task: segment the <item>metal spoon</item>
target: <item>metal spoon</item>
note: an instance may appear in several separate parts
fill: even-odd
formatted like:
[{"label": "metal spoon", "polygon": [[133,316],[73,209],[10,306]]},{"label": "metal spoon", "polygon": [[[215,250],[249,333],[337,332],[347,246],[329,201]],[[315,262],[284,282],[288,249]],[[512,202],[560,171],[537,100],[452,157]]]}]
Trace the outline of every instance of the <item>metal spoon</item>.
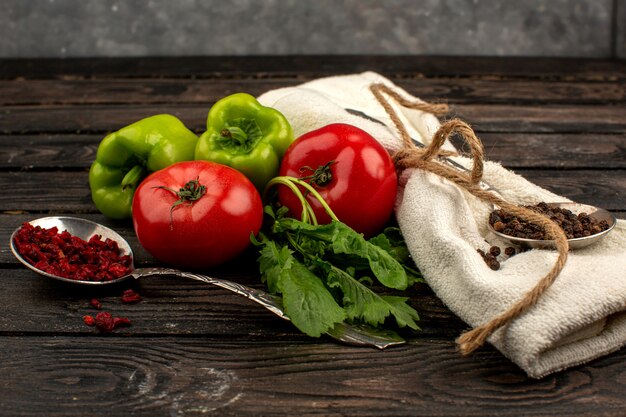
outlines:
[{"label": "metal spoon", "polygon": [[[600,221],[605,220],[609,227],[605,230],[599,233],[583,237],[568,239],[570,249],[581,249],[597,242],[604,238],[615,226],[617,221],[615,216],[611,212],[594,206],[570,202],[563,202],[561,203],[547,203],[548,207],[566,209],[577,215],[584,212],[588,214],[590,218]],[[515,237],[496,231],[489,221],[488,226],[490,231],[502,239],[514,245],[528,248],[541,249],[550,249],[555,247],[555,242],[552,240],[544,240]]]},{"label": "metal spoon", "polygon": [[[283,319],[289,320],[289,317],[284,314],[280,297],[230,281],[168,268],[134,268],[134,261],[132,249],[126,240],[113,230],[94,222],[80,218],[57,216],[36,219],[28,223],[45,228],[57,227],[59,232],[66,231],[73,235],[85,240],[95,235],[99,235],[104,239],[108,238],[117,241],[121,255],[130,255],[132,273],[114,280],[101,282],[74,280],[54,275],[41,270],[31,264],[21,256],[14,244],[14,238],[19,228],[12,233],[10,241],[11,250],[17,259],[27,267],[37,273],[53,279],[77,285],[98,286],[103,286],[115,284],[128,280],[157,275],[171,275],[196,280],[215,285],[252,300]],[[343,323],[339,323],[326,333],[331,338],[348,344],[362,346],[370,346],[382,349],[391,346],[406,343],[403,339],[393,332],[377,329],[367,326],[360,326]]]}]

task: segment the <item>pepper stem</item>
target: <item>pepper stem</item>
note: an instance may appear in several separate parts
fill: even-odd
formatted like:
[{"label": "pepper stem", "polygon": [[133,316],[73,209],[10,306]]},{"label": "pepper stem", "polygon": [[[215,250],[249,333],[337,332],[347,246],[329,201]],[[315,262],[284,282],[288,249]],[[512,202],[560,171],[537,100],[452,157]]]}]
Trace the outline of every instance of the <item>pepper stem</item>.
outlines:
[{"label": "pepper stem", "polygon": [[228,126],[223,129],[220,133],[222,137],[234,139],[232,140],[236,141],[240,145],[244,145],[248,139],[248,135],[244,130],[239,127],[235,126]]},{"label": "pepper stem", "polygon": [[121,184],[122,190],[129,188],[135,188],[140,181],[146,173],[146,169],[141,165],[135,165],[126,174],[122,180]]},{"label": "pepper stem", "polygon": [[190,180],[182,187],[177,191],[165,186],[156,186],[152,188],[164,189],[171,192],[176,195],[179,199],[173,203],[170,209],[170,230],[173,230],[173,210],[178,206],[184,203],[193,204],[193,202],[199,200],[206,192],[206,186],[199,183],[199,176],[194,180]]}]

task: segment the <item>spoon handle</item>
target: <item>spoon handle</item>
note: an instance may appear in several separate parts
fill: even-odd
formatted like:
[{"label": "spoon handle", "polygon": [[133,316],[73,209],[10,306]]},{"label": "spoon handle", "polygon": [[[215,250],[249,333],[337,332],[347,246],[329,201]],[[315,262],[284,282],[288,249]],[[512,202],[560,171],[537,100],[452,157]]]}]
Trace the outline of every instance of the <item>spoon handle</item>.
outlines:
[{"label": "spoon handle", "polygon": [[[234,293],[245,297],[261,305],[283,319],[289,320],[282,307],[280,297],[227,280],[215,278],[200,274],[185,272],[176,269],[164,268],[141,268],[133,270],[132,277],[138,279],[144,277],[158,275],[172,275],[191,279],[218,286]],[[391,346],[406,343],[403,339],[393,332],[377,329],[367,326],[358,326],[345,323],[339,323],[326,333],[331,338],[351,345],[370,346],[382,349]]]}]

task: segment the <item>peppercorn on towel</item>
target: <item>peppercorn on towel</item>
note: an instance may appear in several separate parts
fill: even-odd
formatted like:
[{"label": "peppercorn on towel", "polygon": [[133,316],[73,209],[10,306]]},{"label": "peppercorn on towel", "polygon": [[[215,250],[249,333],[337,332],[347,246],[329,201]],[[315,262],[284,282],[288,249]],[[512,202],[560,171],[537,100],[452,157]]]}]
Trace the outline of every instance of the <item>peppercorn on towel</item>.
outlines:
[{"label": "peppercorn on towel", "polygon": [[[431,173],[413,169],[405,171],[400,180],[401,186],[397,201],[396,216],[411,253],[431,288],[451,310],[471,326],[481,325],[508,308],[528,291],[550,270],[558,255],[552,250],[533,250],[502,260],[500,270],[491,271],[476,250],[488,250],[491,245],[507,246],[488,231],[487,223],[490,207],[449,182]],[[565,267],[555,282],[531,309],[492,335],[488,341],[522,368],[530,377],[539,378],[551,373],[586,362],[619,349],[626,344],[626,221],[618,221],[617,227],[598,244],[571,252]],[[360,74],[323,78],[297,86],[267,92],[258,98],[264,105],[276,108],[288,118],[297,136],[330,123],[343,122],[359,126],[379,140],[392,153],[402,146],[391,121],[368,87],[373,83],[384,83],[412,101],[416,99],[380,75],[367,72]],[[541,201],[552,202],[567,200],[531,183],[494,162],[486,162],[483,180],[497,189],[505,199],[518,204],[535,204]],[[440,124],[433,115],[397,106],[392,103],[413,138],[427,144]],[[459,157],[455,160],[467,167],[471,162],[465,158]]]}]

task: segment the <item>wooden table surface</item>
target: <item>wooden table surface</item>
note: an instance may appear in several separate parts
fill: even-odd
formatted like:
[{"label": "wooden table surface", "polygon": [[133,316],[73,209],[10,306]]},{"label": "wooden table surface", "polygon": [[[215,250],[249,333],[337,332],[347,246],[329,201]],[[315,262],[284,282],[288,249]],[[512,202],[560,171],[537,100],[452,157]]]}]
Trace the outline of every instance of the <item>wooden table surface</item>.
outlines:
[{"label": "wooden table surface", "polygon": [[[0,60],[0,283],[0,416],[113,416],[382,415],[405,416],[519,415],[626,416],[626,349],[540,380],[531,379],[489,345],[469,357],[460,357],[453,341],[466,327],[426,287],[410,290],[411,302],[421,316],[422,331],[413,335],[407,345],[383,351],[339,345],[328,339],[312,339],[299,334],[292,326],[253,304],[218,288],[174,278],[146,279],[134,285],[144,300],[134,306],[119,302],[124,286],[103,291],[76,289],[37,276],[16,261],[8,248],[9,234],[24,221],[52,214],[68,214],[101,222],[117,230],[131,242],[139,265],[156,265],[135,240],[131,223],[110,221],[98,213],[91,201],[86,174],[104,134],[147,116],[159,113],[173,113],[197,133],[202,131],[208,109],[219,98],[239,90],[256,95],[273,88],[294,85],[320,76],[374,70],[390,78],[416,96],[452,104],[452,113],[472,123],[485,145],[488,158],[499,161],[539,185],[575,200],[604,207],[626,219],[626,61],[401,57],[265,57],[152,59]],[[87,304],[92,295],[100,298],[106,311],[131,318],[133,325],[106,336],[83,324],[82,316],[96,312]],[[208,272],[262,289],[253,251],[232,263]]]}]

